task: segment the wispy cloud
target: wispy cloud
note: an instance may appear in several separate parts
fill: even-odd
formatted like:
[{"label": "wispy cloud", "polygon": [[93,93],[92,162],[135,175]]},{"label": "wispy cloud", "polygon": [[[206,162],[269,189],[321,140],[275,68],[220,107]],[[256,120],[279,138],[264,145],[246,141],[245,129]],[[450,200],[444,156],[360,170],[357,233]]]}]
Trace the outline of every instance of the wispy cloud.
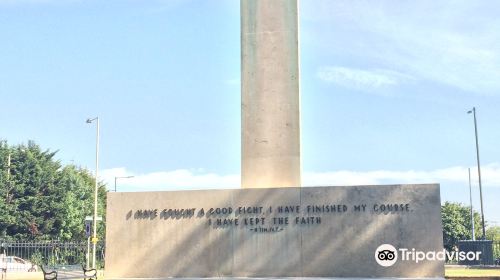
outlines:
[{"label": "wispy cloud", "polygon": [[[145,191],[168,190],[213,189],[221,189],[240,188],[240,174],[221,175],[200,170],[194,170],[182,169],[170,171],[162,171],[143,174],[137,173],[121,168],[102,170],[100,178],[107,184],[109,189],[114,189],[114,176],[135,176],[134,178],[118,180],[118,191]],[[455,184],[468,185],[468,173],[466,167],[457,166],[427,171],[417,171],[413,170],[401,171],[382,170],[368,171],[357,171],[345,170],[326,172],[306,172],[303,176],[303,186],[365,185],[390,184],[434,183]],[[492,163],[482,167],[483,186],[488,187],[500,187],[500,163]],[[473,178],[477,178],[475,169],[472,169]]]},{"label": "wispy cloud", "polygon": [[318,70],[317,75],[323,81],[336,84],[348,88],[358,90],[368,90],[379,89],[385,87],[394,86],[406,81],[412,80],[412,77],[395,71],[377,69],[370,71],[337,66],[329,66],[327,67],[323,67]]},{"label": "wispy cloud", "polygon": [[[401,171],[379,170],[362,172],[345,170],[341,171],[324,172],[320,173],[304,173],[304,185],[310,186],[325,185],[355,185],[364,184],[368,185],[385,184],[400,184],[423,183],[452,183],[464,185],[468,184],[468,172],[467,167],[458,166],[428,171],[417,171],[413,170]],[[500,164],[496,163],[492,163],[481,168],[483,183],[484,186],[493,187],[500,187]],[[470,169],[474,179],[477,178],[476,169]]]},{"label": "wispy cloud", "polygon": [[236,188],[240,186],[240,175],[220,175],[213,173],[208,173],[202,170],[181,169],[169,171],[161,171],[143,174],[137,173],[121,168],[107,169],[102,171],[100,178],[107,184],[109,189],[114,189],[114,178],[121,176],[135,176],[132,178],[119,180],[117,184],[120,191],[145,191],[168,190],[181,190],[202,189],[225,189]]},{"label": "wispy cloud", "polygon": [[[415,2],[399,1],[335,1],[319,0],[312,3],[303,2],[301,15],[303,20],[314,24],[307,29],[308,37],[316,47],[323,48],[326,53],[332,53],[334,58],[342,57],[344,61],[362,61],[367,64],[378,65],[391,69],[398,69],[420,80],[435,82],[468,92],[479,94],[500,94],[500,30],[500,19],[495,11],[500,10],[500,3],[493,1],[457,1],[447,0],[438,2],[427,0]],[[335,26],[335,28],[317,28],[322,26]]]}]

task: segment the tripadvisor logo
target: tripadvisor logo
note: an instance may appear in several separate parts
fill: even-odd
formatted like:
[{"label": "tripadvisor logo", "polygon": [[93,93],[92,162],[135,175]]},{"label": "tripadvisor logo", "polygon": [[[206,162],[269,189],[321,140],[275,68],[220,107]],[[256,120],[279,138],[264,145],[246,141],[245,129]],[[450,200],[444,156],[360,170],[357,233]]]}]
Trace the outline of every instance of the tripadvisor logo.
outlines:
[{"label": "tripadvisor logo", "polygon": [[376,249],[375,254],[375,259],[379,265],[386,267],[387,267],[391,266],[395,264],[398,258],[398,256],[397,251],[395,247],[389,244],[382,244]]},{"label": "tripadvisor logo", "polygon": [[398,255],[401,262],[402,261],[407,261],[417,263],[424,261],[442,261],[449,260],[462,261],[466,260],[471,261],[479,261],[480,259],[481,251],[455,251],[449,252],[444,249],[441,251],[420,251],[413,248],[412,249],[402,248],[396,249],[392,244],[381,244],[375,251],[375,259],[378,264],[384,267],[389,267],[395,264],[398,260]]}]

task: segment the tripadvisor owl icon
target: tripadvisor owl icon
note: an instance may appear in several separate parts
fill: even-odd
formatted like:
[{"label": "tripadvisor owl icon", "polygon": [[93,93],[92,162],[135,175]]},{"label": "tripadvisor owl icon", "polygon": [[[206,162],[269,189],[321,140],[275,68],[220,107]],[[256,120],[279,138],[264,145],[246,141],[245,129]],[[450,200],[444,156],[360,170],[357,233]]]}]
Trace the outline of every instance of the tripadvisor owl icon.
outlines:
[{"label": "tripadvisor owl icon", "polygon": [[381,244],[375,251],[375,259],[378,264],[382,266],[387,267],[394,265],[396,262],[398,258],[397,249],[393,246],[389,244]]}]

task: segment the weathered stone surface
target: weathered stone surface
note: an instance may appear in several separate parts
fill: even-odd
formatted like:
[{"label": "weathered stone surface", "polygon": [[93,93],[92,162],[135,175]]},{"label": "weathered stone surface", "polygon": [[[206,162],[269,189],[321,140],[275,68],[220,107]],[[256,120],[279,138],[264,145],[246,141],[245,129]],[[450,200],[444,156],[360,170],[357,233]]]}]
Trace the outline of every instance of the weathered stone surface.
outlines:
[{"label": "weathered stone surface", "polygon": [[300,170],[300,109],[299,86],[298,19],[298,8],[296,0],[241,0],[241,16],[242,112],[242,188],[296,187],[300,187],[301,183]]},{"label": "weathered stone surface", "polygon": [[[441,261],[424,261],[417,263],[399,260],[392,267],[383,267],[377,264],[374,257],[376,248],[385,242],[399,248],[407,247],[425,251],[438,251],[443,249],[439,189],[439,185],[392,185],[388,186],[366,186],[219,190],[137,193],[108,193],[106,245],[106,278],[225,277],[443,277],[445,264]],[[379,205],[400,204],[404,206],[402,211],[379,211]],[[172,217],[166,209],[194,209],[191,217],[187,210]],[[219,214],[210,214],[210,209],[221,209]],[[146,215],[155,208],[157,215]]]},{"label": "weathered stone surface", "polygon": [[[300,251],[301,236],[299,230],[286,230],[276,233],[257,233],[244,228],[234,230],[234,275],[242,277],[258,276],[277,277],[288,277],[300,275],[300,254],[296,254]],[[265,226],[262,228],[268,228],[273,223],[269,219],[275,215],[268,213],[268,207],[273,205],[277,206],[282,205],[300,205],[300,188],[294,188],[287,191],[283,191],[275,188],[276,189],[261,189],[258,191],[247,189],[240,190],[233,193],[233,205],[250,206],[262,206],[264,213],[258,217],[264,217]],[[273,250],[270,248],[282,248],[279,250]],[[244,218],[249,215],[239,215]],[[279,261],[280,258],[285,258],[286,260]],[[255,226],[258,228],[262,226]]]}]

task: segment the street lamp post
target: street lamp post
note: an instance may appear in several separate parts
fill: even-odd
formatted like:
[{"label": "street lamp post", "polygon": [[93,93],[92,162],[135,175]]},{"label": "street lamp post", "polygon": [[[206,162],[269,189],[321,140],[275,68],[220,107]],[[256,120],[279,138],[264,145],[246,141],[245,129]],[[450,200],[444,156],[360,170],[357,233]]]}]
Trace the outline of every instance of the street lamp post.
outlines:
[{"label": "street lamp post", "polygon": [[96,269],[96,244],[98,240],[97,235],[97,220],[98,198],[98,184],[99,150],[99,119],[100,118],[96,117],[94,118],[90,118],[85,121],[90,124],[94,121],[96,121],[96,163],[95,180],[94,205],[93,226],[93,230],[92,239],[93,247],[92,264],[92,268]]},{"label": "street lamp post", "polygon": [[485,240],[486,238],[485,232],[485,228],[484,213],[483,208],[482,187],[481,175],[480,162],[479,152],[478,135],[477,124],[476,115],[476,111],[474,106],[471,111],[468,111],[468,114],[472,113],[474,118],[475,137],[476,149],[477,160],[478,176],[479,181],[480,199],[481,212],[482,226],[482,239]]},{"label": "street lamp post", "polygon": [[11,161],[11,153],[9,152],[8,156],[7,165],[8,169],[7,170],[7,182],[10,182],[10,177]]},{"label": "street lamp post", "polygon": [[472,198],[471,181],[471,177],[470,168],[468,168],[469,187],[470,195],[470,210],[471,220],[472,238],[473,242],[475,239],[475,229],[474,220],[473,209]]},{"label": "street lamp post", "polygon": [[135,176],[120,176],[116,177],[113,178],[115,178],[114,183],[114,192],[118,191],[117,190],[117,179],[133,178]]}]

